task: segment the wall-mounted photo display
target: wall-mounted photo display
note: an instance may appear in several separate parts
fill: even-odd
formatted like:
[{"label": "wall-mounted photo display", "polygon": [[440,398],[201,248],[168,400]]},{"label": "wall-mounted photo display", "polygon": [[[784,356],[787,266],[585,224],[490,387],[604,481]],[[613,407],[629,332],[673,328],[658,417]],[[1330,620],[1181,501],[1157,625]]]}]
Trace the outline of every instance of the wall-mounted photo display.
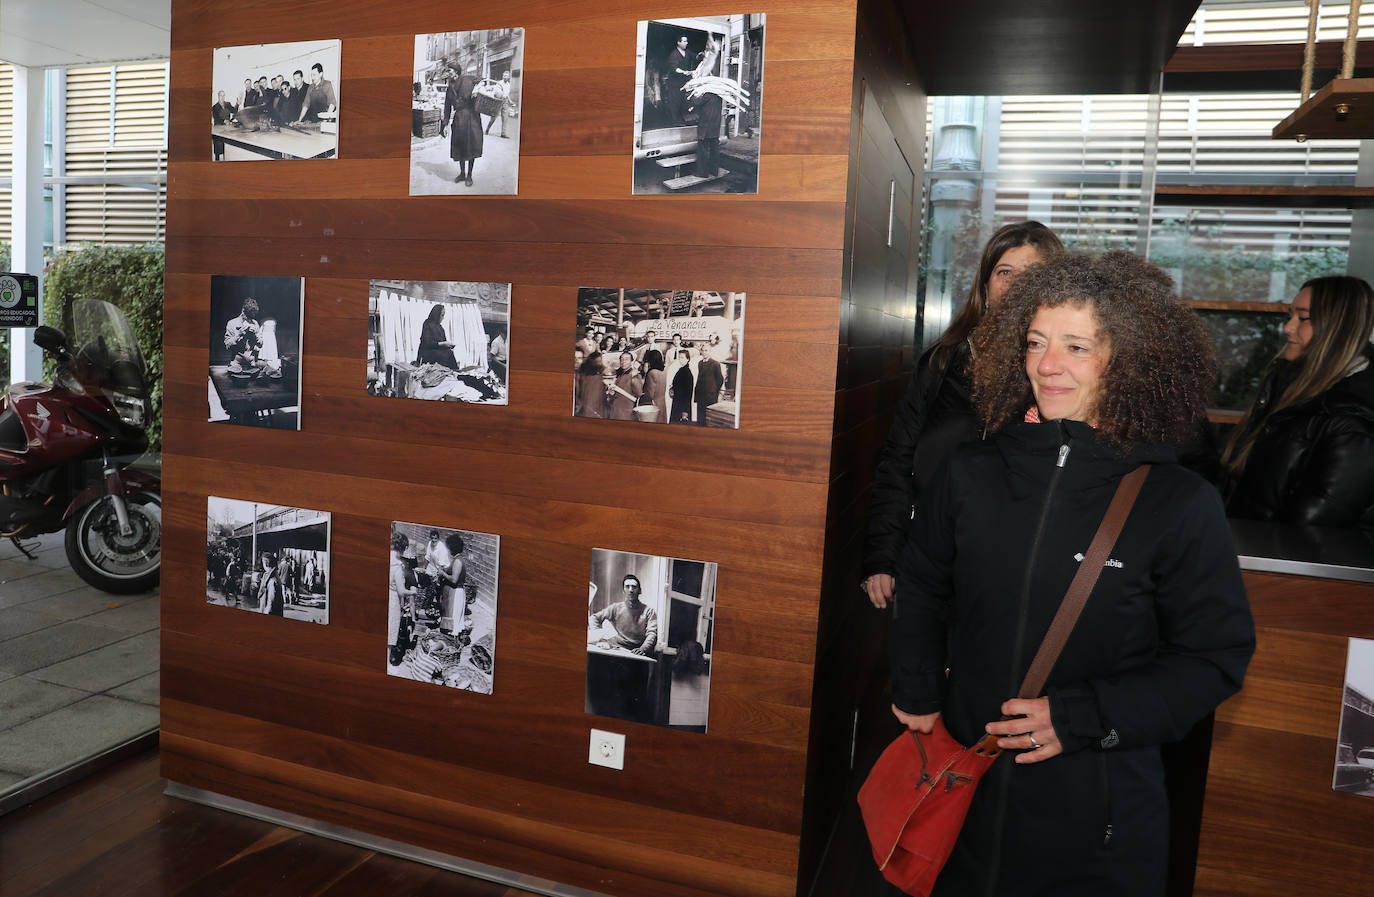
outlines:
[{"label": "wall-mounted photo display", "polygon": [[707,725],[717,566],[713,563],[596,548],[592,550],[588,611],[586,712],[619,719],[705,733]]},{"label": "wall-mounted photo display", "polygon": [[379,396],[505,405],[508,401],[508,370],[511,285],[506,283],[375,280],[370,282],[367,392]]},{"label": "wall-mounted photo display", "polygon": [[392,522],[388,587],[387,674],[394,676],[486,694],[492,694],[495,653],[500,539],[498,535],[411,523]]},{"label": "wall-mounted photo display", "polygon": [[321,624],[328,624],[330,573],[330,513],[282,505],[209,496],[207,514],[207,603]]},{"label": "wall-mounted photo display", "polygon": [[739,14],[638,22],[633,161],[633,194],[696,193],[757,194],[763,81],[765,14]]},{"label": "wall-mounted photo display", "polygon": [[523,28],[496,29],[416,35],[413,67],[410,195],[517,194],[521,98],[523,87]]},{"label": "wall-mounted photo display", "polygon": [[211,277],[209,360],[209,421],[282,429],[300,429],[300,370],[304,291],[304,278],[292,277],[216,275]]},{"label": "wall-mounted photo display", "polygon": [[340,40],[316,40],[217,48],[213,52],[211,116],[212,159],[216,160],[320,159],[337,158],[339,125]]},{"label": "wall-mounted photo display", "polygon": [[1333,790],[1374,796],[1374,640],[1349,638],[1347,661],[1333,781]]},{"label": "wall-mounted photo display", "polygon": [[739,428],[745,292],[606,288],[580,288],[578,294],[577,319],[573,357],[573,412],[574,416],[687,425]]}]

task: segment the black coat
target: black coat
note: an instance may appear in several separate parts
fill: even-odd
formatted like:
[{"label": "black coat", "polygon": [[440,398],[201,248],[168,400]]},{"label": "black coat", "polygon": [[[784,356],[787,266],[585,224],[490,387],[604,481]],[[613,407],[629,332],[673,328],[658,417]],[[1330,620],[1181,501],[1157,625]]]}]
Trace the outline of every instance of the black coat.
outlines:
[{"label": "black coat", "polygon": [[[1231,490],[1227,510],[1232,516],[1305,525],[1374,528],[1374,350],[1365,349],[1370,366],[1337,382],[1329,389],[1306,402],[1272,412],[1253,421],[1261,429],[1242,474]],[[1281,365],[1267,378],[1257,402],[1262,409],[1277,401],[1288,381],[1286,365]]]},{"label": "black coat", "polygon": [[1142,447],[1123,458],[1078,421],[1056,421],[1044,424],[1018,423],[953,455],[923,496],[898,573],[892,644],[894,703],[908,713],[940,712],[953,737],[968,745],[976,741],[1014,695],[1122,476],[1141,462],[1155,465],[1047,685],[1052,721],[1066,753],[1038,764],[1016,765],[1010,752],[996,762],[979,788],[953,856],[937,886],[938,895],[1163,896],[1168,838],[1168,811],[1159,745],[1179,738],[1239,687],[1254,644],[1254,628],[1230,533],[1217,492],[1201,478],[1180,466],[1167,446]]},{"label": "black coat", "polygon": [[965,343],[951,353],[943,370],[934,362],[934,347],[926,351],[914,366],[908,387],[895,415],[874,474],[863,562],[863,574],[885,573],[894,575],[907,537],[914,505],[933,473],[958,444],[977,438],[980,429],[970,399],[969,351]]}]

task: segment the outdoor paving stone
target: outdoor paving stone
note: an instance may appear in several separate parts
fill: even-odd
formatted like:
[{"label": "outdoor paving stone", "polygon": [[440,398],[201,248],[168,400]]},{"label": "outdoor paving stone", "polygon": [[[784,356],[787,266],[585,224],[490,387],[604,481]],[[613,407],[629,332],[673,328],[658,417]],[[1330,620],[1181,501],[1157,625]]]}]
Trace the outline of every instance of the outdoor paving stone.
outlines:
[{"label": "outdoor paving stone", "polygon": [[0,731],[25,723],[90,696],[89,690],[79,690],[22,676],[0,681]]},{"label": "outdoor paving stone", "polygon": [[47,574],[27,577],[12,581],[0,582],[0,608],[15,606],[68,592],[86,585],[77,575],[69,570],[54,570]]},{"label": "outdoor paving stone", "polygon": [[6,641],[0,649],[0,671],[21,674],[45,667],[129,637],[127,632],[77,621],[64,623],[32,633],[25,637]]},{"label": "outdoor paving stone", "polygon": [[6,557],[0,561],[0,582],[16,581],[28,577],[50,572],[57,568],[37,560],[30,560],[21,556],[12,558]]},{"label": "outdoor paving stone", "polygon": [[18,782],[23,781],[25,777],[10,773],[0,771],[0,793],[2,793],[13,785],[17,784]]},{"label": "outdoor paving stone", "polygon": [[159,719],[158,708],[102,695],[96,695],[49,714],[0,733],[0,771],[27,776],[50,770],[94,754],[156,727]]},{"label": "outdoor paving stone", "polygon": [[[94,617],[126,606],[146,601],[149,595],[123,596],[106,593],[89,586],[84,586],[59,595],[50,596],[39,601],[29,603],[24,607],[60,617],[63,621],[80,619],[86,622],[101,625],[111,625]],[[115,628],[129,629],[127,625]]]},{"label": "outdoor paving stone", "polygon": [[28,677],[60,685],[82,689],[89,692],[103,692],[142,677],[159,668],[159,632],[146,632],[30,672]]},{"label": "outdoor paving stone", "polygon": [[160,672],[156,671],[145,676],[108,691],[107,695],[158,707],[160,695]]},{"label": "outdoor paving stone", "polygon": [[61,619],[34,609],[22,605],[16,607],[0,609],[0,642],[25,635],[63,622]]},{"label": "outdoor paving stone", "polygon": [[113,596],[105,595],[105,605],[118,604],[115,608],[102,609],[90,617],[84,618],[85,622],[135,633],[147,632],[158,629],[160,625],[160,602],[156,593],[150,595],[128,596]]}]

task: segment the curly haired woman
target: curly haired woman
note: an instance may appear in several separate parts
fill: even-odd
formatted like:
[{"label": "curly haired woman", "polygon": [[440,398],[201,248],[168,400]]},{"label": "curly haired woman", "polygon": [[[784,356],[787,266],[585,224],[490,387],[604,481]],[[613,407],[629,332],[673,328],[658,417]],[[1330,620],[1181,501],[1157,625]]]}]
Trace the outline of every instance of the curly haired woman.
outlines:
[{"label": "curly haired woman", "polygon": [[[988,732],[1005,751],[981,783],[953,854],[936,885],[936,895],[1164,895],[1169,817],[1159,745],[1182,738],[1196,722],[1239,688],[1254,645],[1253,624],[1220,497],[1208,483],[1178,464],[1170,444],[1186,440],[1202,418],[1212,377],[1210,341],[1196,315],[1174,298],[1161,271],[1125,252],[1094,259],[1068,254],[1027,271],[977,329],[973,371],[974,404],[990,435],[954,454],[923,497],[897,576],[892,649],[895,716],[910,729],[929,732],[940,715],[953,738],[969,745]],[[1041,697],[1013,698],[1121,478],[1145,462],[1152,465],[1139,497]]]}]

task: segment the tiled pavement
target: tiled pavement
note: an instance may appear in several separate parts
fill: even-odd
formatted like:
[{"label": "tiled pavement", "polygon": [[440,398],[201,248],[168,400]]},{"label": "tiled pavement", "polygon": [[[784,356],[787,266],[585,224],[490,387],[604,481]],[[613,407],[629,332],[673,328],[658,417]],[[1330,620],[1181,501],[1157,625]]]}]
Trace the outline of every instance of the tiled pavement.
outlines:
[{"label": "tiled pavement", "polygon": [[[0,539],[0,793],[22,781],[120,743],[158,725],[159,591],[129,596],[109,595],[85,584],[71,570],[64,551],[62,533],[44,536],[36,542],[37,561],[24,558],[8,539]],[[24,542],[34,551],[35,541]]]}]

